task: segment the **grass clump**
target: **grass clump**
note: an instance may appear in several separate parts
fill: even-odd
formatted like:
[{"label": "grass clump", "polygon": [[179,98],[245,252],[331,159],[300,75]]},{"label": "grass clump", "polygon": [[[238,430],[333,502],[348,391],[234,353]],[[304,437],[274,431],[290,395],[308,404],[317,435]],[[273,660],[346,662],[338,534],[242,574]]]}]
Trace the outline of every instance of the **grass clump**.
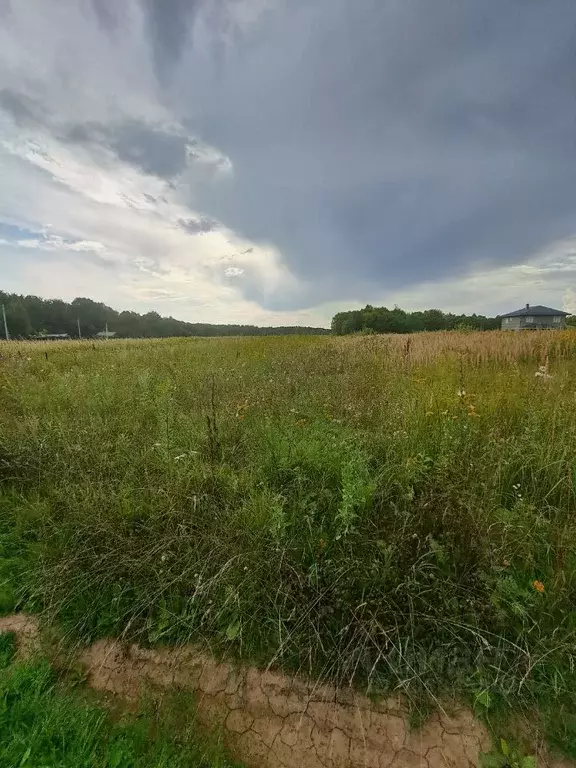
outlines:
[{"label": "grass clump", "polygon": [[18,766],[42,766],[46,768],[187,768],[233,768],[233,764],[216,748],[202,743],[189,723],[184,728],[181,716],[178,723],[168,704],[160,708],[149,706],[138,716],[111,717],[109,712],[58,681],[55,673],[45,660],[22,662],[13,660],[14,643],[12,634],[0,634],[0,768],[11,768]]},{"label": "grass clump", "polygon": [[[84,642],[111,633],[147,643],[201,641],[242,658],[276,664],[334,681],[367,684],[372,692],[401,690],[415,701],[454,693],[492,708],[539,712],[552,739],[569,751],[575,707],[576,483],[576,421],[573,414],[576,338],[570,333],[442,333],[397,337],[177,340],[5,347],[0,379],[4,409],[0,415],[0,527],[2,606],[44,612]],[[534,376],[543,365],[548,375]]]}]

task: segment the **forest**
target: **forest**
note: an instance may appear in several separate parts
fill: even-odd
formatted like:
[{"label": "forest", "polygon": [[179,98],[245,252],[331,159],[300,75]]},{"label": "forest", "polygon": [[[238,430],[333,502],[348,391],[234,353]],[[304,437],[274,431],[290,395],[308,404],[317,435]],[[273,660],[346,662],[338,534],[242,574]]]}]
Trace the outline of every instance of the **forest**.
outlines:
[{"label": "forest", "polygon": [[[120,338],[152,338],[192,336],[245,336],[303,334],[328,334],[329,329],[304,327],[260,327],[252,325],[215,324],[186,322],[170,317],[164,317],[153,311],[143,314],[131,311],[117,311],[102,303],[96,302],[88,298],[76,298],[70,303],[57,299],[44,299],[30,295],[9,294],[0,291],[0,305],[4,305],[10,338],[25,339],[35,335],[52,334],[66,334],[77,339],[80,332],[84,338],[91,338],[106,328]],[[1,331],[5,330],[0,316]]]},{"label": "forest", "polygon": [[445,313],[438,309],[430,309],[422,311],[407,312],[396,306],[392,309],[368,305],[362,309],[340,312],[335,315],[332,321],[332,332],[338,335],[344,335],[361,332],[370,333],[409,333],[427,331],[460,330],[494,330],[500,328],[500,318],[474,314],[470,315],[457,315],[450,313]]}]

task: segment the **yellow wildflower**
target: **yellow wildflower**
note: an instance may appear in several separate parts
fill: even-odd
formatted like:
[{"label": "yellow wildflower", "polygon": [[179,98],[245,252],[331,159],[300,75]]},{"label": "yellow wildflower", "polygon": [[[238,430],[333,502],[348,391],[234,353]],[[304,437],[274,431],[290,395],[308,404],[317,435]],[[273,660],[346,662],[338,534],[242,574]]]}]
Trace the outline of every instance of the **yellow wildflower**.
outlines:
[{"label": "yellow wildflower", "polygon": [[535,579],[532,583],[532,587],[538,592],[543,593],[545,590],[544,584],[540,581]]}]

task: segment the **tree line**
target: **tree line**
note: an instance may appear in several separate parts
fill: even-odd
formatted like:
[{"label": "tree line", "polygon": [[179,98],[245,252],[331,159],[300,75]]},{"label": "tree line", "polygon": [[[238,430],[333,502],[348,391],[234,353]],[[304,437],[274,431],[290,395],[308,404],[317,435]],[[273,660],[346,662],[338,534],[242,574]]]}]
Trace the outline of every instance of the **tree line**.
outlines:
[{"label": "tree line", "polygon": [[474,314],[470,315],[457,315],[450,313],[445,313],[438,309],[430,309],[422,311],[406,312],[398,307],[392,308],[367,306],[362,309],[340,312],[333,317],[331,326],[333,334],[342,335],[361,332],[368,333],[411,333],[416,332],[464,329],[477,330],[493,330],[500,328],[500,318]]},{"label": "tree line", "polygon": [[[280,327],[260,327],[251,325],[192,323],[178,320],[172,317],[163,317],[154,311],[143,314],[130,311],[117,311],[103,304],[87,298],[76,298],[70,303],[57,299],[43,299],[36,296],[11,294],[0,291],[0,305],[4,305],[10,337],[24,339],[46,334],[67,334],[78,339],[80,329],[83,338],[93,337],[107,328],[119,338],[147,338],[189,336],[246,336],[300,334],[327,334],[330,330],[321,328],[288,326]],[[0,311],[0,332],[4,332],[2,316]]]}]

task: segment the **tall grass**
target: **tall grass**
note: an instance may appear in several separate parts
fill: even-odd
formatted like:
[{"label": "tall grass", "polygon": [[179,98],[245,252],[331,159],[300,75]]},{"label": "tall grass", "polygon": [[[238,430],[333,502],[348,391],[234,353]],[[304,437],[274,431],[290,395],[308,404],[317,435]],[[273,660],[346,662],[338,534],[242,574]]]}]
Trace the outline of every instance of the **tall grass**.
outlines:
[{"label": "tall grass", "polygon": [[[568,332],[448,333],[338,339],[309,337],[151,341],[2,345],[0,367],[0,535],[3,607],[41,611],[82,641],[111,633],[150,643],[203,642],[246,659],[283,666],[339,682],[368,684],[374,693],[398,688],[417,701],[456,692],[489,709],[499,706],[539,710],[553,738],[571,751],[575,692],[576,566],[576,336]],[[536,377],[539,366],[547,366],[547,376]]]}]

